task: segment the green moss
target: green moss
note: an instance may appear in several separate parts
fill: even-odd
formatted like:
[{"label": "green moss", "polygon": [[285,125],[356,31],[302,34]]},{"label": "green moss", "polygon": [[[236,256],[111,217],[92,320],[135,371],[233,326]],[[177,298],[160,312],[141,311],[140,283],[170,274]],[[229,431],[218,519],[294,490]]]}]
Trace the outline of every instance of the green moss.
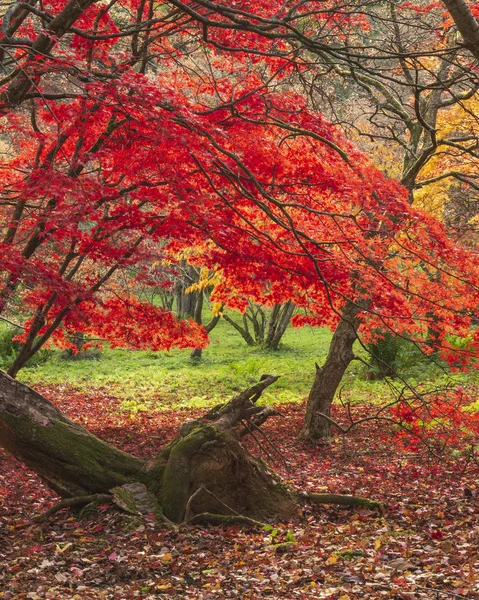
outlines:
[{"label": "green moss", "polygon": [[141,517],[130,515],[125,515],[121,520],[120,525],[121,529],[126,532],[131,532],[139,529],[143,525],[143,521]]},{"label": "green moss", "polygon": [[108,491],[112,487],[137,480],[142,477],[141,472],[143,462],[111,446],[90,434],[80,426],[59,420],[43,423],[34,420],[27,415],[1,414],[0,419],[0,429],[7,448],[16,456],[31,467],[48,481],[60,494],[65,496]]},{"label": "green moss", "polygon": [[162,509],[153,493],[142,483],[136,482],[116,487],[111,490],[113,497],[113,501],[121,508],[127,512],[134,515],[143,514],[141,515],[153,514],[158,521],[162,521],[163,515]]},{"label": "green moss", "polygon": [[363,551],[359,550],[346,550],[344,551],[339,551],[335,553],[342,558],[349,559],[363,557],[367,556],[367,553]]},{"label": "green moss", "polygon": [[140,512],[136,504],[135,499],[131,491],[125,486],[118,486],[111,489],[114,501],[121,509],[128,513],[136,515]]},{"label": "green moss", "polygon": [[163,474],[161,485],[160,500],[165,516],[173,522],[178,523],[183,519],[186,506],[190,493],[190,470],[191,458],[206,442],[211,441],[217,438],[218,434],[217,430],[211,425],[205,425],[200,428],[195,430],[185,437],[178,440],[171,449],[168,461]]}]

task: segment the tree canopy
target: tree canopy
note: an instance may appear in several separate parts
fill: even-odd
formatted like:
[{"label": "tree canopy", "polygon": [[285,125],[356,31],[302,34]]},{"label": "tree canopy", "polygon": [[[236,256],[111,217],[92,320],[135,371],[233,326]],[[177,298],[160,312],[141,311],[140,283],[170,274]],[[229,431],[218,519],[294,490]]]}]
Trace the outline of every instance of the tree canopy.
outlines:
[{"label": "tree canopy", "polygon": [[[370,332],[386,327],[420,341],[432,318],[441,332],[441,343],[447,347],[446,333],[467,333],[476,299],[474,256],[448,238],[446,229],[429,216],[410,207],[406,190],[382,173],[312,106],[300,82],[325,53],[334,63],[356,59],[347,42],[366,38],[356,57],[362,73],[394,53],[381,50],[366,37],[374,24],[360,5],[346,9],[332,4],[319,12],[311,3],[227,6],[220,3],[149,3],[112,2],[105,6],[90,2],[50,3],[40,8],[34,3],[12,4],[4,17],[2,107],[9,124],[4,133],[3,189],[2,308],[7,310],[15,298],[30,315],[22,335],[23,348],[11,370],[13,375],[52,334],[58,343],[68,344],[64,332],[83,331],[117,344],[156,348],[205,345],[205,332],[193,323],[177,323],[165,312],[136,300],[130,267],[148,261],[177,260],[180,255],[221,272],[223,279],[214,292],[215,300],[243,310],[249,297],[270,304],[291,300],[308,312],[296,322],[335,325],[345,300],[366,301]],[[432,52],[426,43],[417,54]]]}]

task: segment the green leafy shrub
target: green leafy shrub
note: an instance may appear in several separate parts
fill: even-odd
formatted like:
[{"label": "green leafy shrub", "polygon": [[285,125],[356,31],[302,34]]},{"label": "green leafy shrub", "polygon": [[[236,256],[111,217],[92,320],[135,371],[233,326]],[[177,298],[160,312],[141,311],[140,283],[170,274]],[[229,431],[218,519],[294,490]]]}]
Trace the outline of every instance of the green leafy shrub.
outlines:
[{"label": "green leafy shrub", "polygon": [[8,368],[13,361],[20,346],[18,342],[14,342],[13,339],[18,333],[18,329],[6,324],[0,324],[0,368],[4,370]]},{"label": "green leafy shrub", "polygon": [[378,380],[387,377],[395,377],[399,375],[403,376],[414,377],[416,373],[424,373],[424,370],[434,366],[434,362],[431,358],[424,354],[418,346],[409,340],[395,335],[390,332],[385,332],[383,336],[372,343],[366,344],[366,349],[368,353],[366,359],[370,365],[364,368],[362,375],[366,380]]},{"label": "green leafy shrub", "polygon": [[37,367],[44,364],[50,360],[54,355],[56,351],[52,348],[47,348],[43,347],[27,362],[26,367]]},{"label": "green leafy shrub", "polygon": [[[7,324],[0,324],[0,369],[7,370],[13,362],[20,348],[20,344],[13,339],[19,334],[19,329]],[[35,367],[43,364],[51,358],[54,352],[54,349],[42,348],[27,362],[27,367]]]},{"label": "green leafy shrub", "polygon": [[392,377],[396,374],[398,367],[398,360],[400,352],[400,347],[402,339],[388,332],[384,332],[384,337],[380,338],[373,342],[366,344],[366,349],[368,353],[367,360],[370,366],[366,367],[364,375],[366,379],[372,380],[381,379],[388,377]]},{"label": "green leafy shrub", "polygon": [[66,361],[76,361],[89,360],[96,361],[102,359],[102,352],[99,348],[95,347],[90,347],[84,350],[81,350],[75,353],[70,349],[65,350],[60,353],[60,359]]}]

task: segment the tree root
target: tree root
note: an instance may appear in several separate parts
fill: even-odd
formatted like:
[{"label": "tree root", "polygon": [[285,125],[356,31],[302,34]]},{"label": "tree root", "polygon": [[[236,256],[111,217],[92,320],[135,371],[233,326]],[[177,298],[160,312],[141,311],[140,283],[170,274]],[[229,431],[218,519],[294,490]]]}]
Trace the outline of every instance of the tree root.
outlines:
[{"label": "tree root", "polygon": [[[199,523],[206,523],[216,525],[246,524],[254,527],[269,528],[269,524],[256,520],[238,513],[225,504],[205,486],[201,485],[190,497],[186,508],[184,520],[181,525],[185,525]],[[333,494],[319,494],[304,492],[298,493],[298,500],[306,500],[314,504],[331,504],[349,507],[361,507],[378,511],[384,513],[384,504],[366,498],[347,495]],[[192,501],[202,492],[209,494],[221,503],[227,509],[236,514],[229,515],[204,512],[190,516],[190,512]]]},{"label": "tree root", "polygon": [[54,514],[65,508],[76,506],[86,505],[95,502],[109,503],[112,502],[112,496],[109,494],[95,494],[91,495],[87,495],[74,497],[61,500],[43,513],[33,517],[34,522],[42,522],[46,520]]},{"label": "tree root", "polygon": [[215,525],[228,524],[226,525],[237,524],[244,524],[256,527],[262,527],[260,528],[271,527],[267,524],[242,515],[226,515],[209,513],[205,512],[206,513],[200,513],[193,516],[188,520],[188,523],[207,523]]},{"label": "tree root", "polygon": [[191,522],[189,521],[195,517],[193,516],[190,520],[189,514],[190,516],[191,505],[193,501],[201,492],[205,492],[211,496],[216,500],[225,508],[236,515],[242,516],[233,509],[226,504],[216,495],[212,492],[202,483],[198,488],[190,497],[186,505],[184,523]]},{"label": "tree root", "polygon": [[[204,492],[212,496],[223,504],[227,509],[233,510],[218,499],[215,495],[202,484],[189,499],[184,521],[181,525],[200,523],[207,523],[215,525],[226,524],[244,524],[260,528],[268,527],[268,524],[237,513],[231,515],[217,514],[206,512],[189,516],[191,502],[199,493]],[[302,492],[297,496],[301,499],[309,501],[314,504],[331,504],[349,507],[361,507],[382,512],[384,511],[384,505],[379,502],[356,496],[333,494],[318,494],[306,492]],[[114,502],[111,494],[95,494],[63,499],[43,513],[33,517],[33,522],[43,522],[56,513],[65,508],[90,504],[94,502]],[[170,520],[165,518],[164,522],[169,526],[177,527]]]},{"label": "tree root", "polygon": [[300,497],[309,501],[315,504],[331,504],[349,507],[361,507],[382,512],[384,511],[384,505],[380,502],[370,500],[366,498],[347,495],[333,494],[320,494],[305,492],[300,493]]},{"label": "tree root", "polygon": [[[300,494],[300,498],[305,499],[315,504],[331,504],[349,507],[361,507],[381,512],[385,511],[382,503],[365,498],[346,495],[332,494],[317,494],[304,492]],[[216,525],[246,524],[254,527],[269,528],[269,524],[256,520],[240,514],[229,515],[215,514],[207,512],[203,512],[192,516],[186,519],[183,524],[206,523]],[[192,498],[201,491],[201,487],[193,494]],[[205,487],[204,491],[211,493]]]}]

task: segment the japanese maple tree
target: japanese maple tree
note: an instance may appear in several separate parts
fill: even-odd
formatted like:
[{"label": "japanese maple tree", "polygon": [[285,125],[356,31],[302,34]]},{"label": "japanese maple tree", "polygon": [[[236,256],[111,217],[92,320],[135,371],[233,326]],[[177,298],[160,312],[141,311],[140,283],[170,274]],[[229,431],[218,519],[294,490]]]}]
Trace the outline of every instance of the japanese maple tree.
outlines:
[{"label": "japanese maple tree", "polygon": [[[433,218],[410,207],[406,190],[375,168],[291,86],[306,64],[308,52],[337,50],[326,42],[351,29],[369,26],[360,9],[348,12],[334,1],[321,11],[311,11],[314,4],[248,3],[166,3],[118,1],[100,5],[87,0],[55,1],[41,4],[31,1],[13,5],[4,15],[2,46],[5,75],[0,84],[0,109],[8,123],[2,175],[1,311],[19,299],[29,314],[21,350],[9,372],[15,374],[52,335],[60,344],[66,332],[86,332],[118,344],[158,348],[205,344],[205,331],[193,323],[176,322],[170,313],[140,302],[124,288],[120,274],[128,280],[131,266],[179,256],[194,248],[190,261],[221,272],[222,278],[214,293],[215,301],[242,308],[251,299],[271,304],[291,301],[308,311],[302,322],[336,328],[328,358],[312,388],[303,436],[310,439],[324,435],[324,420],[341,377],[354,355],[352,348],[360,325],[371,338],[382,327],[421,343],[431,322],[437,329],[436,344],[448,352],[448,332],[466,336],[478,298],[473,281],[476,265],[474,254],[449,240],[444,227]],[[177,439],[146,463],[110,447],[67,419],[41,396],[1,373],[0,378],[0,439],[3,446],[29,465],[63,496],[132,492],[149,489],[148,511],[181,522],[192,494],[205,485],[212,493],[194,504],[195,512],[221,512],[225,505],[259,518],[272,511],[289,517],[299,499],[260,464],[252,462],[240,444],[245,419],[259,427],[275,410],[254,404],[276,377],[269,376],[199,422],[184,425]]]}]

